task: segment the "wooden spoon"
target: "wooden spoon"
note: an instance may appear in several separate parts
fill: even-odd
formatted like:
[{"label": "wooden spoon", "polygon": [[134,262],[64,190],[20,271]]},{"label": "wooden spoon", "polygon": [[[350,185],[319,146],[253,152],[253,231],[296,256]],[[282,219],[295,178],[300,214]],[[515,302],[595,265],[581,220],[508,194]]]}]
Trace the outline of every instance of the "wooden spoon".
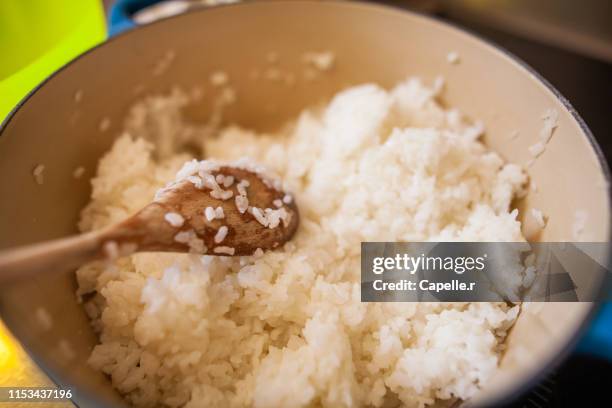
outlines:
[{"label": "wooden spoon", "polygon": [[299,224],[299,213],[294,200],[273,183],[254,171],[230,166],[221,166],[208,174],[220,181],[218,189],[202,186],[198,177],[180,180],[169,185],[158,193],[154,201],[126,220],[104,229],[66,238],[0,252],[0,283],[21,279],[37,273],[74,268],[93,260],[105,258],[111,259],[136,252],[160,251],[167,252],[188,252],[224,256],[241,256],[252,255],[259,250],[270,250],[279,247],[293,236]]}]

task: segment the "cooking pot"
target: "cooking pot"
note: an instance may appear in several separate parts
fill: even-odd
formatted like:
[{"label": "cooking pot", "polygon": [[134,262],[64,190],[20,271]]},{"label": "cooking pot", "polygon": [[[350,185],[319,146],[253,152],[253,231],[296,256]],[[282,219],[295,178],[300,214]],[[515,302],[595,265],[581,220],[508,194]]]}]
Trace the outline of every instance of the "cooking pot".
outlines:
[{"label": "cooking pot", "polygon": [[[205,121],[212,112],[212,89],[207,80],[212,71],[227,71],[237,92],[237,101],[226,111],[225,120],[262,131],[273,130],[307,106],[322,102],[346,86],[372,81],[388,87],[412,74],[430,81],[441,75],[447,80],[441,101],[485,122],[487,131],[483,141],[510,162],[525,164],[532,159],[527,147],[539,141],[543,113],[552,108],[559,113],[558,126],[544,153],[527,170],[538,188],[517,204],[522,214],[531,208],[541,209],[550,219],[540,238],[545,241],[573,241],[573,222],[577,209],[586,213],[583,236],[590,241],[610,241],[610,213],[608,169],[588,129],[566,100],[536,73],[510,55],[465,32],[429,18],[377,5],[340,2],[297,1],[293,2],[258,2],[192,11],[119,34],[68,64],[29,95],[2,125],[0,137],[0,249],[66,236],[75,233],[79,212],[89,200],[89,179],[95,172],[97,162],[117,137],[129,107],[145,94],[166,93],[174,87],[202,89],[204,97],[184,112],[190,121]],[[121,406],[125,404],[113,389],[108,379],[85,363],[97,339],[81,306],[77,301],[74,271],[65,269],[1,289],[0,312],[6,324],[40,366],[62,387],[73,387],[75,404],[85,407]],[[593,313],[592,303],[536,303],[524,308],[507,340],[507,347],[496,375],[470,403],[478,405],[494,405],[528,388],[570,351]],[[330,50],[337,56],[333,69],[315,81],[297,81],[294,88],[251,79],[249,72],[267,67],[266,54],[278,53],[283,70],[301,72],[303,52]],[[41,306],[51,314],[54,325],[46,331],[33,316]],[[32,176],[32,169],[39,164],[45,164],[44,183],[39,186]],[[83,165],[86,177],[74,180],[72,172]],[[450,51],[460,56],[456,65],[446,60]],[[111,127],[101,131],[101,120]]]}]

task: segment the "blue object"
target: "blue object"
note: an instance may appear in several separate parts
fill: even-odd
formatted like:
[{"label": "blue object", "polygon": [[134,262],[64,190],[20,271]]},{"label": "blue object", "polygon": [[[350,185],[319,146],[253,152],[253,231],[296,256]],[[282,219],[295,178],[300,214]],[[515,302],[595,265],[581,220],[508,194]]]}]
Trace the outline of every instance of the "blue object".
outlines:
[{"label": "blue object", "polygon": [[[612,361],[612,303],[604,303],[594,319],[589,329],[580,342],[577,349],[578,352],[604,358]],[[136,23],[132,20],[132,15],[142,9],[164,0],[117,0],[111,9],[108,22],[109,32],[109,36],[114,36],[122,32],[136,27]]]},{"label": "blue object", "polygon": [[163,0],[117,0],[111,9],[108,20],[109,34],[109,38],[122,32],[136,27],[136,23],[132,20],[132,15],[138,11],[161,1]]},{"label": "blue object", "polygon": [[578,345],[577,352],[607,359],[612,362],[612,303],[604,303],[598,312],[589,329]]}]

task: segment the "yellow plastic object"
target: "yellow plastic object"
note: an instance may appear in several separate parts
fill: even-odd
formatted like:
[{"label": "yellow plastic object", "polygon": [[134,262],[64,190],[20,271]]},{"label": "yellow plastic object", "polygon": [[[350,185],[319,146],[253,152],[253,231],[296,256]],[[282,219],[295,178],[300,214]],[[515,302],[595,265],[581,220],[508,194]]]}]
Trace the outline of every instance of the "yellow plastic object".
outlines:
[{"label": "yellow plastic object", "polygon": [[[26,353],[19,344],[7,330],[2,321],[0,321],[0,387],[41,387],[53,389],[57,386],[50,380],[46,376],[29,358]],[[44,402],[44,408],[70,408],[75,406],[71,402],[67,401],[59,401],[57,402]],[[30,408],[33,406],[31,402],[19,402],[15,401],[1,406],[10,406],[10,408]]]},{"label": "yellow plastic object", "polygon": [[0,5],[0,122],[26,94],[52,73],[79,54],[104,40],[106,36],[103,7],[100,0],[1,0]]}]

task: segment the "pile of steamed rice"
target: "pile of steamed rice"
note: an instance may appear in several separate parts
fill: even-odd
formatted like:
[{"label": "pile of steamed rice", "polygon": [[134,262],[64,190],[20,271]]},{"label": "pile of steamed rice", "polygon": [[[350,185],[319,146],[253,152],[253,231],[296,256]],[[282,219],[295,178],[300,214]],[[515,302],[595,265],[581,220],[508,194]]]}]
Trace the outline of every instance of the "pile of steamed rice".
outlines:
[{"label": "pile of steamed rice", "polygon": [[[278,134],[260,134],[234,126],[222,130],[214,137],[201,141],[205,158],[232,160],[247,156],[277,173],[296,198],[302,216],[297,236],[280,250],[257,257],[234,258],[180,254],[147,253],[83,266],[78,272],[79,293],[100,339],[88,362],[111,377],[113,385],[135,406],[205,407],[392,406],[419,407],[441,400],[466,399],[475,394],[498,367],[505,337],[517,316],[518,308],[496,303],[360,303],[360,241],[399,241],[456,240],[523,241],[516,210],[510,211],[511,200],[522,193],[527,177],[517,165],[508,164],[478,141],[483,126],[467,122],[456,110],[446,110],[436,101],[437,87],[429,88],[416,79],[409,79],[388,92],[375,85],[358,86],[339,93],[324,110],[304,111],[293,125]],[[207,130],[182,121],[179,113],[187,98],[176,96],[153,98],[133,111],[125,132],[101,161],[93,185],[92,201],[83,212],[80,226],[83,231],[101,228],[127,217],[152,200],[156,190],[168,182],[191,156],[185,153],[160,154],[148,140],[158,131],[175,138],[187,134],[197,138]]]}]

